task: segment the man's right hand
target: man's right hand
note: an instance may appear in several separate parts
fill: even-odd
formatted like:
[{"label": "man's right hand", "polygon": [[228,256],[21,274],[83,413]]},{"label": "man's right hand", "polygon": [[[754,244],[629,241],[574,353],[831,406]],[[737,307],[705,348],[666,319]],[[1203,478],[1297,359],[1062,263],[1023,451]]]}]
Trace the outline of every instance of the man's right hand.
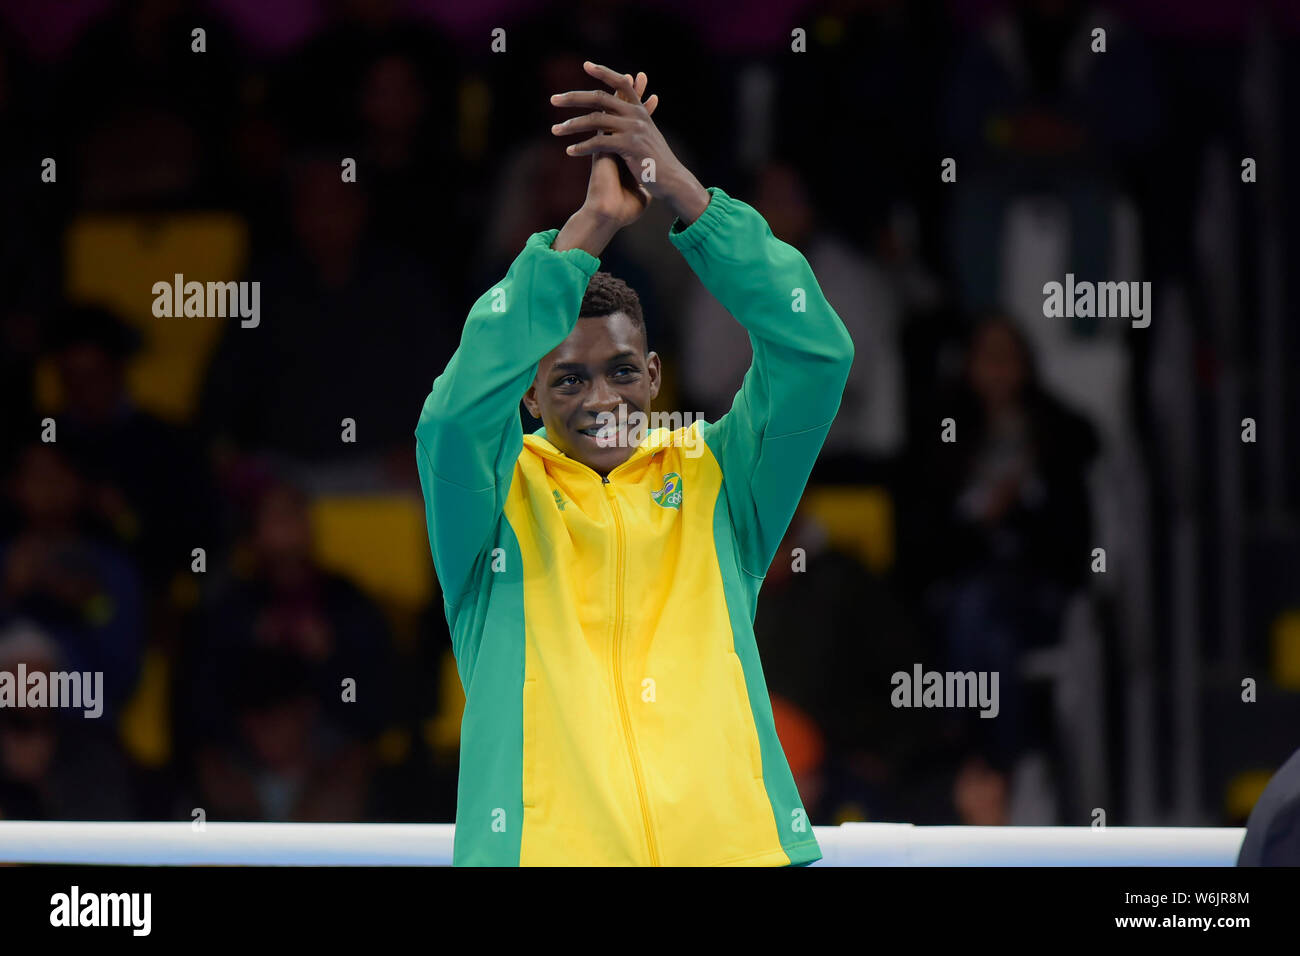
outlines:
[{"label": "man's right hand", "polygon": [[[593,154],[591,172],[584,207],[600,221],[610,222],[620,229],[631,224],[641,217],[651,200],[651,195],[635,178],[617,155],[610,153]],[[629,76],[639,101],[648,85],[648,76],[640,71],[634,80]],[[657,95],[652,95],[644,104],[648,113],[652,114],[659,103]],[[629,101],[627,97],[620,93],[618,98]]]},{"label": "man's right hand", "polygon": [[[609,153],[593,154],[586,200],[561,230],[551,247],[558,251],[573,248],[581,248],[599,258],[608,243],[619,230],[640,218],[650,202],[650,194],[637,182],[619,157]],[[633,84],[638,97],[643,94],[648,82],[647,74],[640,72]],[[652,113],[659,103],[657,95],[652,95],[643,103],[648,113]]]}]

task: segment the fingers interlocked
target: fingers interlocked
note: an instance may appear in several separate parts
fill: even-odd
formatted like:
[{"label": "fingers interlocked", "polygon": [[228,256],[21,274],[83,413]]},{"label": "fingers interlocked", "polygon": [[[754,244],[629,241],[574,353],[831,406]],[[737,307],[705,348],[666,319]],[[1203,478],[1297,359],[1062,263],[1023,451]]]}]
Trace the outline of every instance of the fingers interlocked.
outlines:
[{"label": "fingers interlocked", "polygon": [[[594,111],[553,125],[552,132],[557,135],[568,135],[581,132],[594,131],[600,136],[623,132],[640,120],[650,115],[659,102],[657,94],[642,102],[641,96],[647,84],[646,73],[638,73],[635,81],[629,74],[619,74],[605,67],[588,62],[583,65],[588,73],[607,82],[616,92],[600,90],[574,91],[552,95],[551,102],[554,106],[588,108]],[[567,149],[570,153],[583,144],[574,144]]]}]

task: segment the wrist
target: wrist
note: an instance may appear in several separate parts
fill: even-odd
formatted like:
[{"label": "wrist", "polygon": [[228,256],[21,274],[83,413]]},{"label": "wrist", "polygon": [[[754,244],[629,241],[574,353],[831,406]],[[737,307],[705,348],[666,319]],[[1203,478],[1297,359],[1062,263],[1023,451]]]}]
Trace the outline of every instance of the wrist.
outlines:
[{"label": "wrist", "polygon": [[679,166],[670,171],[665,184],[665,199],[676,216],[685,225],[691,224],[703,214],[711,199],[711,193],[684,167]]}]

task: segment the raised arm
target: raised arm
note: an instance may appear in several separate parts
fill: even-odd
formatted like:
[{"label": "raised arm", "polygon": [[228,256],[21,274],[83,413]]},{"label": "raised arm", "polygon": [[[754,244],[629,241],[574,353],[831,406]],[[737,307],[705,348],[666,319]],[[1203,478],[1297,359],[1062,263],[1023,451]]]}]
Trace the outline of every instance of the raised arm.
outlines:
[{"label": "raised arm", "polygon": [[569,92],[551,100],[558,105],[586,107],[596,111],[552,128],[557,135],[596,130],[598,135],[568,148],[572,156],[603,149],[616,154],[648,194],[667,203],[678,215],[668,235],[708,290],[748,331],[755,356],[729,413],[705,429],[705,441],[721,464],[726,494],[747,572],[763,577],[785,532],[839,405],[855,351],[847,329],[826,300],[803,254],[774,236],[760,213],[715,187],[706,190],[672,152],[647,110],[630,98],[631,78],[590,62],[583,69],[616,91]]},{"label": "raised arm", "polygon": [[[416,428],[418,470],[425,502],[430,546],[446,602],[456,606],[470,585],[470,573],[499,519],[523,439],[518,404],[534,378],[539,361],[573,330],[589,279],[599,266],[599,257],[616,232],[640,216],[651,198],[619,174],[616,160],[607,154],[595,153],[585,201],[561,229],[533,234],[502,280],[481,295],[470,310],[457,351],[431,387]],[[639,98],[647,80],[639,74],[628,95]],[[658,104],[656,96],[647,101],[651,110]]]},{"label": "raised arm", "polygon": [[568,335],[576,320],[587,282],[599,261],[583,248],[553,249],[559,229],[532,235],[504,278],[475,302],[466,320],[459,346],[444,371],[433,383],[416,427],[418,469],[426,507],[426,518],[434,562],[446,601],[457,604],[467,584],[469,571],[502,511],[515,461],[523,446],[518,403],[531,383],[539,360]]},{"label": "raised arm", "polygon": [[675,222],[669,236],[706,288],[748,332],[754,356],[729,412],[702,430],[705,442],[719,460],[724,476],[724,489],[740,542],[745,570],[755,577],[764,576],[794,512],[839,405],[854,356],[854,345],[843,323],[826,300],[807,261],[798,250],[775,237],[759,212],[714,186],[711,201],[700,218],[688,226]]}]

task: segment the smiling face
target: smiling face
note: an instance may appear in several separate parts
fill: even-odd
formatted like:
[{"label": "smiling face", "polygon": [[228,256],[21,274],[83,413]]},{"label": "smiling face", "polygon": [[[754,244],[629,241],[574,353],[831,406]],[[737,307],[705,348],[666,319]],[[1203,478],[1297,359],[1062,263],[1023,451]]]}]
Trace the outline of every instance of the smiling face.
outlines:
[{"label": "smiling face", "polygon": [[603,476],[629,458],[633,450],[623,429],[613,435],[613,442],[596,438],[604,413],[626,420],[634,411],[649,415],[652,400],[659,394],[661,371],[658,354],[647,351],[645,333],[622,311],[610,315],[579,319],[570,335],[539,363],[537,376],[523,399],[531,415],[542,420],[548,440],[564,454],[592,468]]}]

